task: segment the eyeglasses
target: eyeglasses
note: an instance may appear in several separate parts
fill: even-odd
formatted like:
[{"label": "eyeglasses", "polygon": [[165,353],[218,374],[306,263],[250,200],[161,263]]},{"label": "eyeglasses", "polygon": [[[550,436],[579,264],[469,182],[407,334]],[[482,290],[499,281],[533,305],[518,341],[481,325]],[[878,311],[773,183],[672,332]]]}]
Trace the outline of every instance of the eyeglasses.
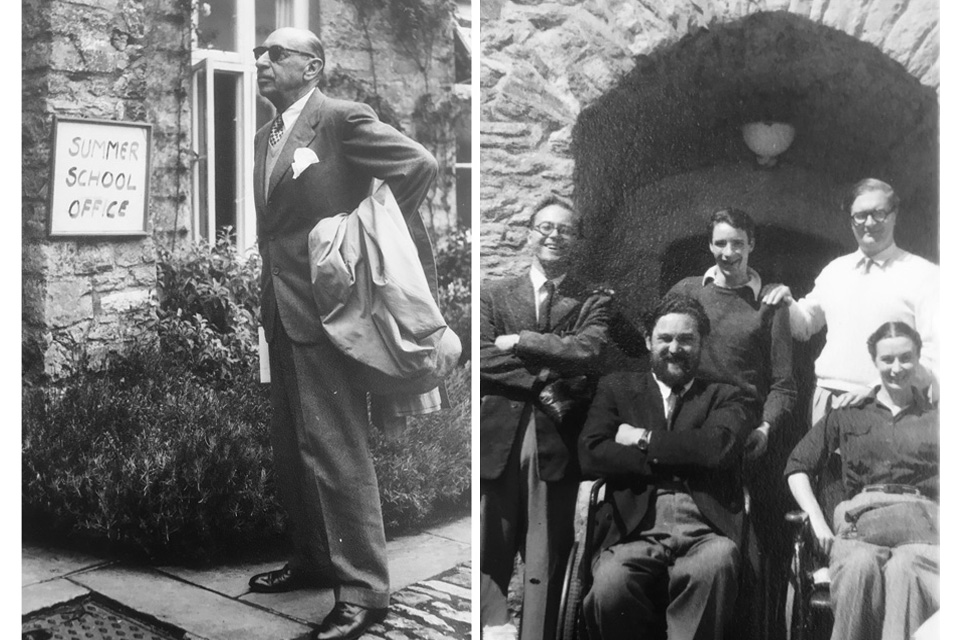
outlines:
[{"label": "eyeglasses", "polygon": [[875,210],[859,211],[851,215],[854,221],[858,224],[864,224],[866,221],[868,216],[872,218],[877,223],[882,223],[892,214],[896,211],[891,211],[879,209]]},{"label": "eyeglasses", "polygon": [[537,231],[544,236],[550,236],[555,230],[560,236],[569,238],[578,236],[578,232],[577,228],[573,226],[562,224],[556,224],[549,222],[543,222],[533,226],[533,229]]},{"label": "eyeglasses", "polygon": [[262,46],[255,47],[253,51],[256,60],[260,60],[264,53],[268,53],[270,61],[275,63],[283,60],[292,54],[298,54],[313,58],[317,58],[316,54],[297,50],[289,49],[280,45],[272,45],[268,47]]}]

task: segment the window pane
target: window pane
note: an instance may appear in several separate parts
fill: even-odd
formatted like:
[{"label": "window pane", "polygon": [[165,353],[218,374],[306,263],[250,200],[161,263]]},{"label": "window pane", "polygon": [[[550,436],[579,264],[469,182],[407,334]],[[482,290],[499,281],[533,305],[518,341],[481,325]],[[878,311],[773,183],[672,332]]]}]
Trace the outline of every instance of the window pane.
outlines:
[{"label": "window pane", "polygon": [[238,160],[237,127],[237,106],[239,83],[239,76],[233,73],[215,72],[214,77],[215,107],[215,133],[214,137],[216,177],[215,219],[217,235],[221,234],[225,228],[230,227],[234,236],[237,228],[237,164]]},{"label": "window pane", "polygon": [[198,3],[199,24],[198,35],[198,44],[200,49],[212,49],[226,51],[237,51],[236,26],[237,22],[236,5],[237,0],[206,0]]},{"label": "window pane", "polygon": [[457,217],[460,229],[470,229],[471,225],[472,211],[471,207],[472,199],[472,178],[470,166],[456,167],[456,193]]},{"label": "window pane", "polygon": [[276,0],[256,0],[255,9],[256,30],[255,40],[258,44],[263,42],[272,31],[276,30]]}]

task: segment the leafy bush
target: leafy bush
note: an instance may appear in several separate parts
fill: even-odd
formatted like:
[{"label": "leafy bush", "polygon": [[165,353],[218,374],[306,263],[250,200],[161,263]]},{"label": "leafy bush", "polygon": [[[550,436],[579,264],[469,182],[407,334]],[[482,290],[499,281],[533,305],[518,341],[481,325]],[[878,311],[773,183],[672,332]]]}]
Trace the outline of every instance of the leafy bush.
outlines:
[{"label": "leafy bush", "polygon": [[[196,246],[175,255],[161,252],[159,345],[144,344],[113,360],[100,372],[89,372],[43,387],[24,386],[22,428],[22,498],[25,534],[47,533],[88,546],[105,546],[161,561],[198,562],[236,555],[278,539],[286,520],[274,493],[270,442],[268,386],[258,383],[256,323],[259,264],[257,257],[241,260],[226,240],[212,248]],[[412,420],[401,442],[388,442],[378,433],[371,434],[385,523],[391,534],[419,526],[469,507],[470,463],[469,367],[462,367],[447,381],[454,409]],[[469,297],[453,289],[448,301],[469,319]],[[462,268],[451,258],[449,272]]]},{"label": "leafy bush", "polygon": [[439,304],[442,313],[448,325],[459,337],[463,346],[461,363],[467,362],[471,356],[471,239],[469,230],[460,230],[452,233],[439,241],[436,253],[438,274]]},{"label": "leafy bush", "polygon": [[159,316],[158,331],[163,352],[190,365],[192,371],[212,383],[228,383],[258,366],[257,337],[257,322],[260,291],[259,287],[260,257],[255,251],[244,257],[238,256],[228,231],[220,236],[213,247],[195,243],[175,254],[159,248],[158,275]]},{"label": "leafy bush", "polygon": [[[269,439],[269,400],[266,387],[250,378],[216,389],[173,358],[155,348],[145,346],[103,372],[76,377],[55,388],[25,388],[23,402],[22,497],[25,533],[53,535],[86,546],[105,547],[168,562],[196,562],[228,557],[278,540],[286,519],[275,495]],[[378,432],[371,433],[375,464],[381,487],[381,503],[388,532],[397,533],[468,509],[470,480],[469,368],[464,366],[450,381],[454,409],[412,420],[402,441],[388,444]]]}]

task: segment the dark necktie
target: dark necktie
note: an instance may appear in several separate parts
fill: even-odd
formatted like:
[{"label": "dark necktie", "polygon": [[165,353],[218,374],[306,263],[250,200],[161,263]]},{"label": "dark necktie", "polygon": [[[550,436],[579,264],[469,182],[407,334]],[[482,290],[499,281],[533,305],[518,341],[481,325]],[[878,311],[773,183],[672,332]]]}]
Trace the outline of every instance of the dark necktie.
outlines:
[{"label": "dark necktie", "polygon": [[667,418],[668,428],[672,430],[673,424],[680,408],[680,402],[684,389],[685,385],[679,385],[671,388],[671,395],[668,401],[670,405],[670,412]]},{"label": "dark necktie", "polygon": [[278,115],[276,119],[274,120],[273,125],[270,131],[268,140],[271,147],[275,146],[282,137],[284,129],[282,115]]},{"label": "dark necktie", "polygon": [[552,301],[555,289],[555,284],[549,280],[544,283],[542,288],[547,292],[540,304],[539,309],[538,329],[542,332],[548,331],[550,327],[550,313],[552,305]]}]

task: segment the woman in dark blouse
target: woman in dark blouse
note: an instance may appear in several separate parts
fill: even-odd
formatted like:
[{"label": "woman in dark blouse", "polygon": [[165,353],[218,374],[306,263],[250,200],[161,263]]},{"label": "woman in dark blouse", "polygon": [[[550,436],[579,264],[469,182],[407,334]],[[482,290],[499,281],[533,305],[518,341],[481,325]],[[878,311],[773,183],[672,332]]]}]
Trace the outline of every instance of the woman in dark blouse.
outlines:
[{"label": "woman in dark blouse", "polygon": [[[835,617],[832,640],[906,639],[939,608],[939,411],[913,386],[921,348],[920,334],[903,322],[884,323],[868,340],[868,349],[880,375],[880,385],[862,404],[835,410],[824,416],[795,448],[785,469],[789,487],[800,507],[808,514],[817,543],[830,560],[831,596]],[[822,472],[831,454],[840,449],[844,498],[834,513],[835,535],[813,493],[810,477]]]}]

